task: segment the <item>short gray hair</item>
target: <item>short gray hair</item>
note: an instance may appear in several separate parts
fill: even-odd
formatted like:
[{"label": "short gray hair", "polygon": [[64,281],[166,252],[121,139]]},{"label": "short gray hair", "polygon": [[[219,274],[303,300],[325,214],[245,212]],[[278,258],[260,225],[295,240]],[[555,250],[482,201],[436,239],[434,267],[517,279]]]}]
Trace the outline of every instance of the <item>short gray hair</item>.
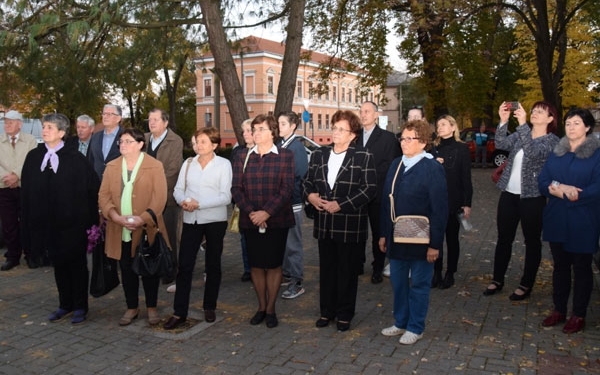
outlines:
[{"label": "short gray hair", "polygon": [[77,122],[81,121],[83,122],[85,122],[89,125],[88,126],[93,128],[95,125],[95,120],[89,116],[84,114],[85,115],[79,115],[81,116],[77,117]]},{"label": "short gray hair", "polygon": [[111,104],[105,104],[103,108],[106,109],[107,107],[110,108],[114,108],[116,111],[118,115],[122,117],[122,110],[120,106],[119,105]]},{"label": "short gray hair", "polygon": [[61,130],[65,132],[65,134],[68,134],[70,123],[69,119],[64,115],[59,113],[50,113],[52,114],[47,114],[43,116],[41,121],[43,125],[44,122],[48,122],[52,123],[56,125],[58,130],[60,131]]}]

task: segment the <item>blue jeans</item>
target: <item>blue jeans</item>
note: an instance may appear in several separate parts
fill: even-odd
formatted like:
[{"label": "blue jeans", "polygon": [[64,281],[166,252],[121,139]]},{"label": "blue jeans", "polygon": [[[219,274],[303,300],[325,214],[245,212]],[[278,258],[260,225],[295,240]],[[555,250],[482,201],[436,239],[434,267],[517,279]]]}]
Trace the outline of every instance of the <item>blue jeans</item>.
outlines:
[{"label": "blue jeans", "polygon": [[[424,331],[426,318],[429,304],[429,299],[434,265],[424,260],[406,260],[390,259],[390,279],[392,284],[394,297],[393,310],[396,327],[405,329],[416,334],[420,334]],[[411,274],[411,279],[409,279],[409,270]]]},{"label": "blue jeans", "polygon": [[303,254],[302,233],[301,229],[304,212],[301,210],[297,212],[294,212],[295,222],[295,226],[290,228],[288,232],[286,247],[282,268],[282,274],[296,282],[303,282]]}]

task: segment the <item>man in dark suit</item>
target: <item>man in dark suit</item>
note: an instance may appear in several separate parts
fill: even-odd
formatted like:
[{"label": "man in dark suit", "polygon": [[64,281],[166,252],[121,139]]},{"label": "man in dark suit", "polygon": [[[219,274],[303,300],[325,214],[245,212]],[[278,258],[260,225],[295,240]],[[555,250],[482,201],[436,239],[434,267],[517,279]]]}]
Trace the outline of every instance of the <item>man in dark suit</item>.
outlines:
[{"label": "man in dark suit", "polygon": [[[383,187],[389,166],[393,160],[401,155],[401,150],[398,142],[394,134],[386,130],[381,129],[377,124],[378,116],[378,107],[374,102],[366,101],[361,105],[360,114],[363,130],[357,140],[357,144],[369,150],[373,155],[377,178],[377,191],[375,199],[371,200],[368,207],[368,213],[371,231],[372,250],[373,258],[372,266],[373,270],[371,282],[375,284],[381,283],[383,280],[382,274],[385,262],[385,254],[379,250],[378,242],[380,237],[380,212]],[[367,256],[363,255],[363,266]],[[365,250],[362,254],[366,254],[366,245]]]},{"label": "man in dark suit", "polygon": [[87,157],[91,138],[94,131],[95,123],[94,119],[89,116],[84,114],[77,118],[76,127],[77,134],[68,138],[66,144],[76,148],[82,154]]},{"label": "man in dark suit", "polygon": [[[181,209],[177,204],[173,196],[174,186],[175,188],[183,160],[183,139],[172,130],[168,128],[169,120],[169,116],[165,111],[156,108],[150,111],[148,119],[149,129],[151,131],[145,134],[147,148],[146,151],[148,155],[152,156],[162,162],[167,182],[167,187],[168,191],[167,202],[163,215],[173,254],[177,261],[178,247],[178,243],[180,236],[177,229],[181,220]],[[163,277],[163,283],[167,284],[173,282],[175,274]]]},{"label": "man in dark suit", "polygon": [[92,135],[88,149],[88,158],[101,181],[106,164],[120,156],[120,152],[118,144],[120,129],[120,122],[122,119],[122,111],[120,106],[112,104],[106,104],[103,109],[102,116],[102,122],[104,126],[104,130],[96,133]]}]

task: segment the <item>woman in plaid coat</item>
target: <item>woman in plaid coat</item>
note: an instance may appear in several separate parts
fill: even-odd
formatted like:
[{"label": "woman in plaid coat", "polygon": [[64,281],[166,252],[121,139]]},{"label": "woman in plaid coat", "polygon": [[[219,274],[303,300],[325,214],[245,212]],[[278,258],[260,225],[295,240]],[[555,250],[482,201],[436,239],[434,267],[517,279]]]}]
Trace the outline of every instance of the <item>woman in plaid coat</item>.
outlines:
[{"label": "woman in plaid coat", "polygon": [[340,331],[348,330],[355,311],[359,269],[362,265],[361,258],[368,235],[368,218],[367,205],[376,195],[376,175],[372,154],[354,143],[361,130],[360,118],[350,111],[337,111],[332,118],[332,133],[333,144],[314,151],[312,155],[307,176],[304,182],[304,199],[317,211],[314,218],[314,237],[318,239],[320,270],[320,304],[321,316],[316,323],[318,328],[326,327],[332,319],[338,318],[337,327]]}]

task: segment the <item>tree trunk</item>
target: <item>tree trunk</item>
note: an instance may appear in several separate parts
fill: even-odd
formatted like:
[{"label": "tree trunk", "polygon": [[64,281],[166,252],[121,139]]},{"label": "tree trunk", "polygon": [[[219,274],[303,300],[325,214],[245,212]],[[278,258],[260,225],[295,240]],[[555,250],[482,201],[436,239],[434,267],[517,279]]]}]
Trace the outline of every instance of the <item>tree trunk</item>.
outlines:
[{"label": "tree trunk", "polygon": [[214,70],[222,82],[222,87],[232,121],[238,143],[244,144],[243,138],[241,132],[241,123],[248,118],[248,113],[244,95],[230,48],[227,42],[227,37],[223,28],[223,20],[221,16],[220,1],[216,0],[200,0],[199,2],[204,19],[204,24],[208,34],[209,45],[215,61]]},{"label": "tree trunk", "polygon": [[292,109],[296,86],[297,75],[301,53],[302,41],[302,35],[304,23],[304,16],[306,0],[293,0],[290,5],[290,12],[285,45],[285,50],[283,59],[281,75],[278,87],[276,103],[274,113],[277,116],[280,112],[289,111]]}]

